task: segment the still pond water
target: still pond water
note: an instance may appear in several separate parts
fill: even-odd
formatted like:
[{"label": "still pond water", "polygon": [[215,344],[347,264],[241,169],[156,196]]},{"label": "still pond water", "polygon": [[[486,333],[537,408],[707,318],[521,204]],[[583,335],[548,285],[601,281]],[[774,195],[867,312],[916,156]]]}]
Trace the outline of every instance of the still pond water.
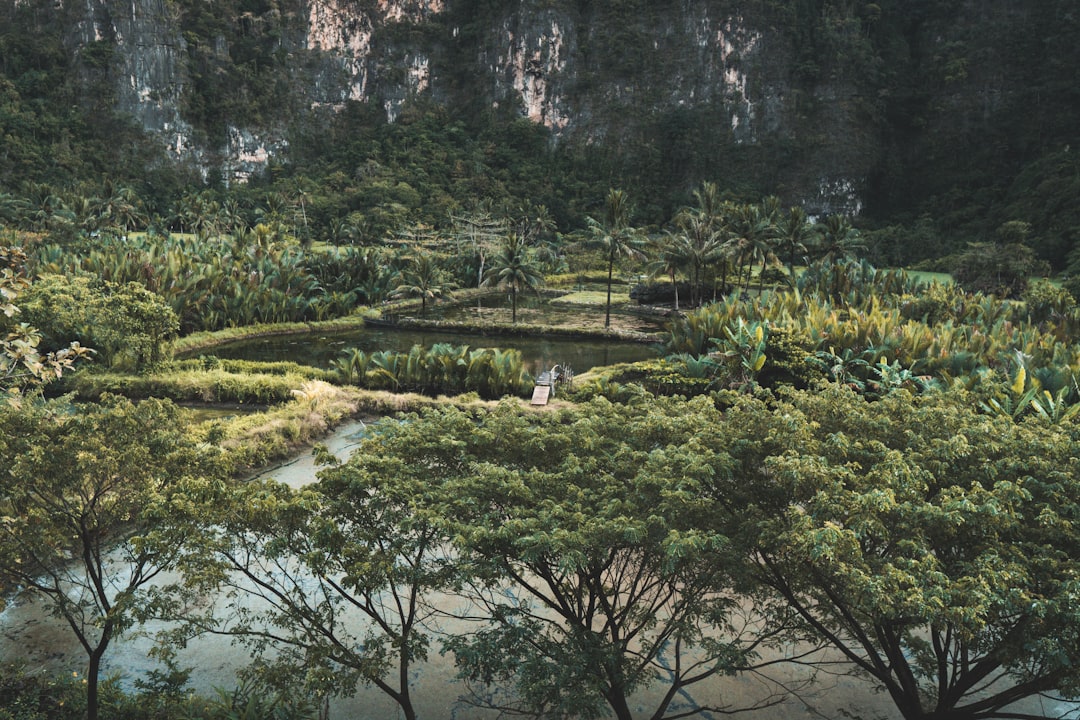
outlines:
[{"label": "still pond water", "polygon": [[521,352],[527,369],[535,376],[555,364],[569,366],[578,374],[595,367],[654,358],[660,353],[657,347],[641,343],[548,337],[491,336],[412,329],[366,328],[362,330],[342,333],[277,336],[247,340],[216,347],[210,352],[219,358],[264,361],[292,361],[311,366],[326,368],[347,350],[355,348],[368,352],[384,350],[407,351],[416,344],[428,347],[440,343],[477,348],[513,348]]}]

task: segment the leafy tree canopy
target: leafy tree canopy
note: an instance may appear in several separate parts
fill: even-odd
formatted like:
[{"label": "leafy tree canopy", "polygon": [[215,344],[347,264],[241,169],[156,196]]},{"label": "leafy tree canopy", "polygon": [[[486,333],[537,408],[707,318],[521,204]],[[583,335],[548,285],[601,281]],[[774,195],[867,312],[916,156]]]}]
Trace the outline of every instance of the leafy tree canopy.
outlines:
[{"label": "leafy tree canopy", "polygon": [[174,566],[191,527],[178,525],[176,507],[185,493],[185,482],[205,471],[193,442],[185,437],[174,405],[149,399],[136,406],[125,400],[105,398],[101,404],[75,409],[56,403],[20,407],[0,406],[0,456],[8,459],[0,485],[0,578],[11,578],[26,592],[41,597],[51,611],[64,620],[88,657],[87,718],[95,720],[98,712],[98,676],[102,661],[113,640],[155,610],[161,574]]},{"label": "leafy tree canopy", "polygon": [[23,273],[25,254],[18,248],[0,247],[0,335],[0,395],[23,388],[40,386],[60,377],[77,362],[88,358],[92,351],[75,341],[66,347],[58,348],[51,352],[43,352],[39,347],[42,339],[40,332],[29,324],[16,319],[20,311],[17,302],[19,298],[31,285]]},{"label": "leafy tree canopy", "polygon": [[95,348],[105,365],[123,364],[134,370],[152,366],[166,359],[169,342],[175,338],[179,325],[175,312],[162,297],[136,282],[117,284],[85,276],[70,277],[51,275],[37,280],[26,295],[23,307],[27,318],[41,329],[51,347],[60,347],[75,340]]},{"label": "leafy tree canopy", "polygon": [[[408,464],[427,468],[440,490],[428,511],[447,524],[463,563],[462,592],[490,618],[475,630],[455,635],[445,643],[455,656],[461,677],[474,684],[492,684],[500,691],[483,702],[503,709],[589,717],[633,718],[631,697],[638,688],[660,687],[659,699],[649,713],[652,718],[677,717],[674,700],[689,686],[754,666],[757,651],[772,640],[772,630],[746,634],[747,609],[732,590],[738,565],[727,538],[708,525],[709,503],[701,489],[727,461],[722,446],[699,443],[694,434],[717,415],[711,403],[674,401],[630,409],[601,400],[579,409],[541,415],[526,414],[506,403],[490,414],[470,420],[457,411],[436,412],[397,427],[390,449],[400,448]],[[767,695],[752,701],[762,707],[776,699]],[[730,701],[722,699],[712,709],[731,709]]]},{"label": "leafy tree canopy", "polygon": [[846,389],[832,387],[817,393],[790,393],[775,408],[751,399],[734,408],[726,424],[727,444],[737,466],[726,478],[717,478],[714,492],[749,541],[756,577],[799,613],[810,635],[826,640],[860,673],[885,690],[905,718],[1030,718],[1014,703],[1045,693],[1077,694],[1080,608],[1076,601],[1079,547],[1073,525],[1080,516],[1080,466],[1073,454],[1076,428],[981,414],[963,393],[932,393],[914,398],[902,390],[870,403]]}]

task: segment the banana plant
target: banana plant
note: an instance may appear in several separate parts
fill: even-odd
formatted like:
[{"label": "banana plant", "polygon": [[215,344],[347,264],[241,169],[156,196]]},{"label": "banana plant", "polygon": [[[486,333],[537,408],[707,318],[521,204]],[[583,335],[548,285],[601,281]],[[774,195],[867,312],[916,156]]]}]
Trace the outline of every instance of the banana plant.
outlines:
[{"label": "banana plant", "polygon": [[1060,389],[1055,395],[1044,389],[1031,400],[1031,406],[1035,411],[1037,415],[1052,424],[1060,424],[1076,416],[1080,409],[1080,401],[1075,400],[1069,401],[1070,395],[1074,398],[1080,393],[1080,389],[1073,378],[1073,386]]},{"label": "banana plant", "polygon": [[834,347],[830,347],[826,350],[819,350],[814,357],[819,364],[833,381],[847,386],[859,392],[864,391],[867,377],[869,373],[870,363],[857,352],[851,348],[841,348],[838,352]]},{"label": "banana plant", "polygon": [[934,382],[932,378],[915,374],[910,368],[904,368],[897,359],[890,363],[883,355],[879,362],[870,368],[874,378],[866,383],[866,388],[871,391],[878,397],[882,397],[898,389],[903,388],[917,392],[921,392],[933,386]]},{"label": "banana plant", "polygon": [[1028,358],[1020,351],[1014,352],[1017,369],[1008,385],[997,392],[995,396],[980,402],[980,409],[990,414],[1001,415],[1009,417],[1015,421],[1021,417],[1033,407],[1033,403],[1043,391],[1036,377],[1029,374],[1027,366]]},{"label": "banana plant", "polygon": [[767,361],[766,351],[768,335],[768,330],[765,323],[758,321],[749,324],[740,316],[734,325],[729,325],[724,328],[724,338],[710,338],[718,349],[720,356],[728,360],[731,387],[742,389],[749,389],[756,385],[756,377]]}]

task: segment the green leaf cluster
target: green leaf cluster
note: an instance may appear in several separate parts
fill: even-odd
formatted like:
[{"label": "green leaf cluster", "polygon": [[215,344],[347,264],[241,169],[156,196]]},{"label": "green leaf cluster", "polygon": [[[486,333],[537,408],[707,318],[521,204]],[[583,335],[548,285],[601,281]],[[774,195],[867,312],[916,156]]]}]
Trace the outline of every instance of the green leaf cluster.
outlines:
[{"label": "green leaf cluster", "polygon": [[170,359],[170,346],[179,328],[179,322],[173,310],[162,297],[136,282],[117,284],[86,275],[71,277],[47,275],[36,280],[21,302],[25,317],[39,327],[46,340],[45,349],[57,349],[76,342],[95,349],[99,360],[108,368],[122,368],[137,372],[153,368]]},{"label": "green leaf cluster", "polygon": [[[770,338],[780,333],[790,341],[784,352],[786,371],[775,380],[799,386],[825,374],[828,378],[877,391],[896,384],[912,388],[958,381],[971,388],[995,389],[1001,381],[1011,382],[1019,352],[1024,368],[1052,395],[1071,386],[1071,378],[1080,372],[1080,357],[1069,338],[1080,317],[1056,292],[1043,292],[1057,312],[1040,307],[1039,296],[1032,295],[1032,307],[936,284],[922,289],[901,273],[879,271],[859,263],[840,267],[825,266],[804,283],[805,292],[776,293],[748,301],[732,298],[688,312],[672,323],[668,349],[700,359],[721,351],[740,324],[766,323]],[[766,341],[764,374],[770,369],[770,346]]]},{"label": "green leaf cluster", "polygon": [[365,388],[398,392],[419,392],[431,395],[458,394],[474,391],[486,399],[497,399],[507,395],[521,395],[531,386],[532,380],[523,363],[520,351],[513,349],[483,348],[471,349],[467,346],[455,346],[444,343],[438,343],[429,348],[417,345],[407,352],[385,351],[366,352],[355,349],[349,351],[334,364],[343,381]]},{"label": "green leaf cluster", "polygon": [[[729,447],[739,449],[737,483],[721,484],[721,495],[751,518],[760,580],[780,593],[814,632],[826,638],[860,672],[876,680],[906,717],[929,717],[945,712],[992,718],[1022,695],[1057,689],[1072,693],[1077,639],[1073,631],[1074,521],[1078,509],[1071,497],[1079,469],[1069,449],[1076,428],[1014,422],[1006,417],[981,414],[962,393],[912,395],[899,391],[872,403],[835,386],[817,393],[788,393],[774,409],[749,400],[732,410]],[[971,693],[984,679],[1003,672],[1009,681],[979,697]],[[783,446],[770,452],[749,433],[775,437]]]}]

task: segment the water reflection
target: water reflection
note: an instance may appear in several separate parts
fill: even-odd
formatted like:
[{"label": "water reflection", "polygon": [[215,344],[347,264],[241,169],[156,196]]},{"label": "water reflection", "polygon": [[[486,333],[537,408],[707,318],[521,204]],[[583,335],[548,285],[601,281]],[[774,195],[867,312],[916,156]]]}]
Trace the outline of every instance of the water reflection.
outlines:
[{"label": "water reflection", "polygon": [[427,347],[440,343],[467,345],[471,348],[514,348],[521,352],[527,369],[535,376],[555,364],[571,367],[578,374],[594,367],[626,362],[634,362],[658,356],[658,349],[648,345],[627,342],[546,337],[491,336],[412,329],[367,328],[357,331],[255,338],[216,347],[211,352],[220,358],[262,361],[292,361],[317,367],[328,368],[332,360],[339,358],[346,349],[355,348],[368,352],[383,350],[406,351],[417,344]]}]

